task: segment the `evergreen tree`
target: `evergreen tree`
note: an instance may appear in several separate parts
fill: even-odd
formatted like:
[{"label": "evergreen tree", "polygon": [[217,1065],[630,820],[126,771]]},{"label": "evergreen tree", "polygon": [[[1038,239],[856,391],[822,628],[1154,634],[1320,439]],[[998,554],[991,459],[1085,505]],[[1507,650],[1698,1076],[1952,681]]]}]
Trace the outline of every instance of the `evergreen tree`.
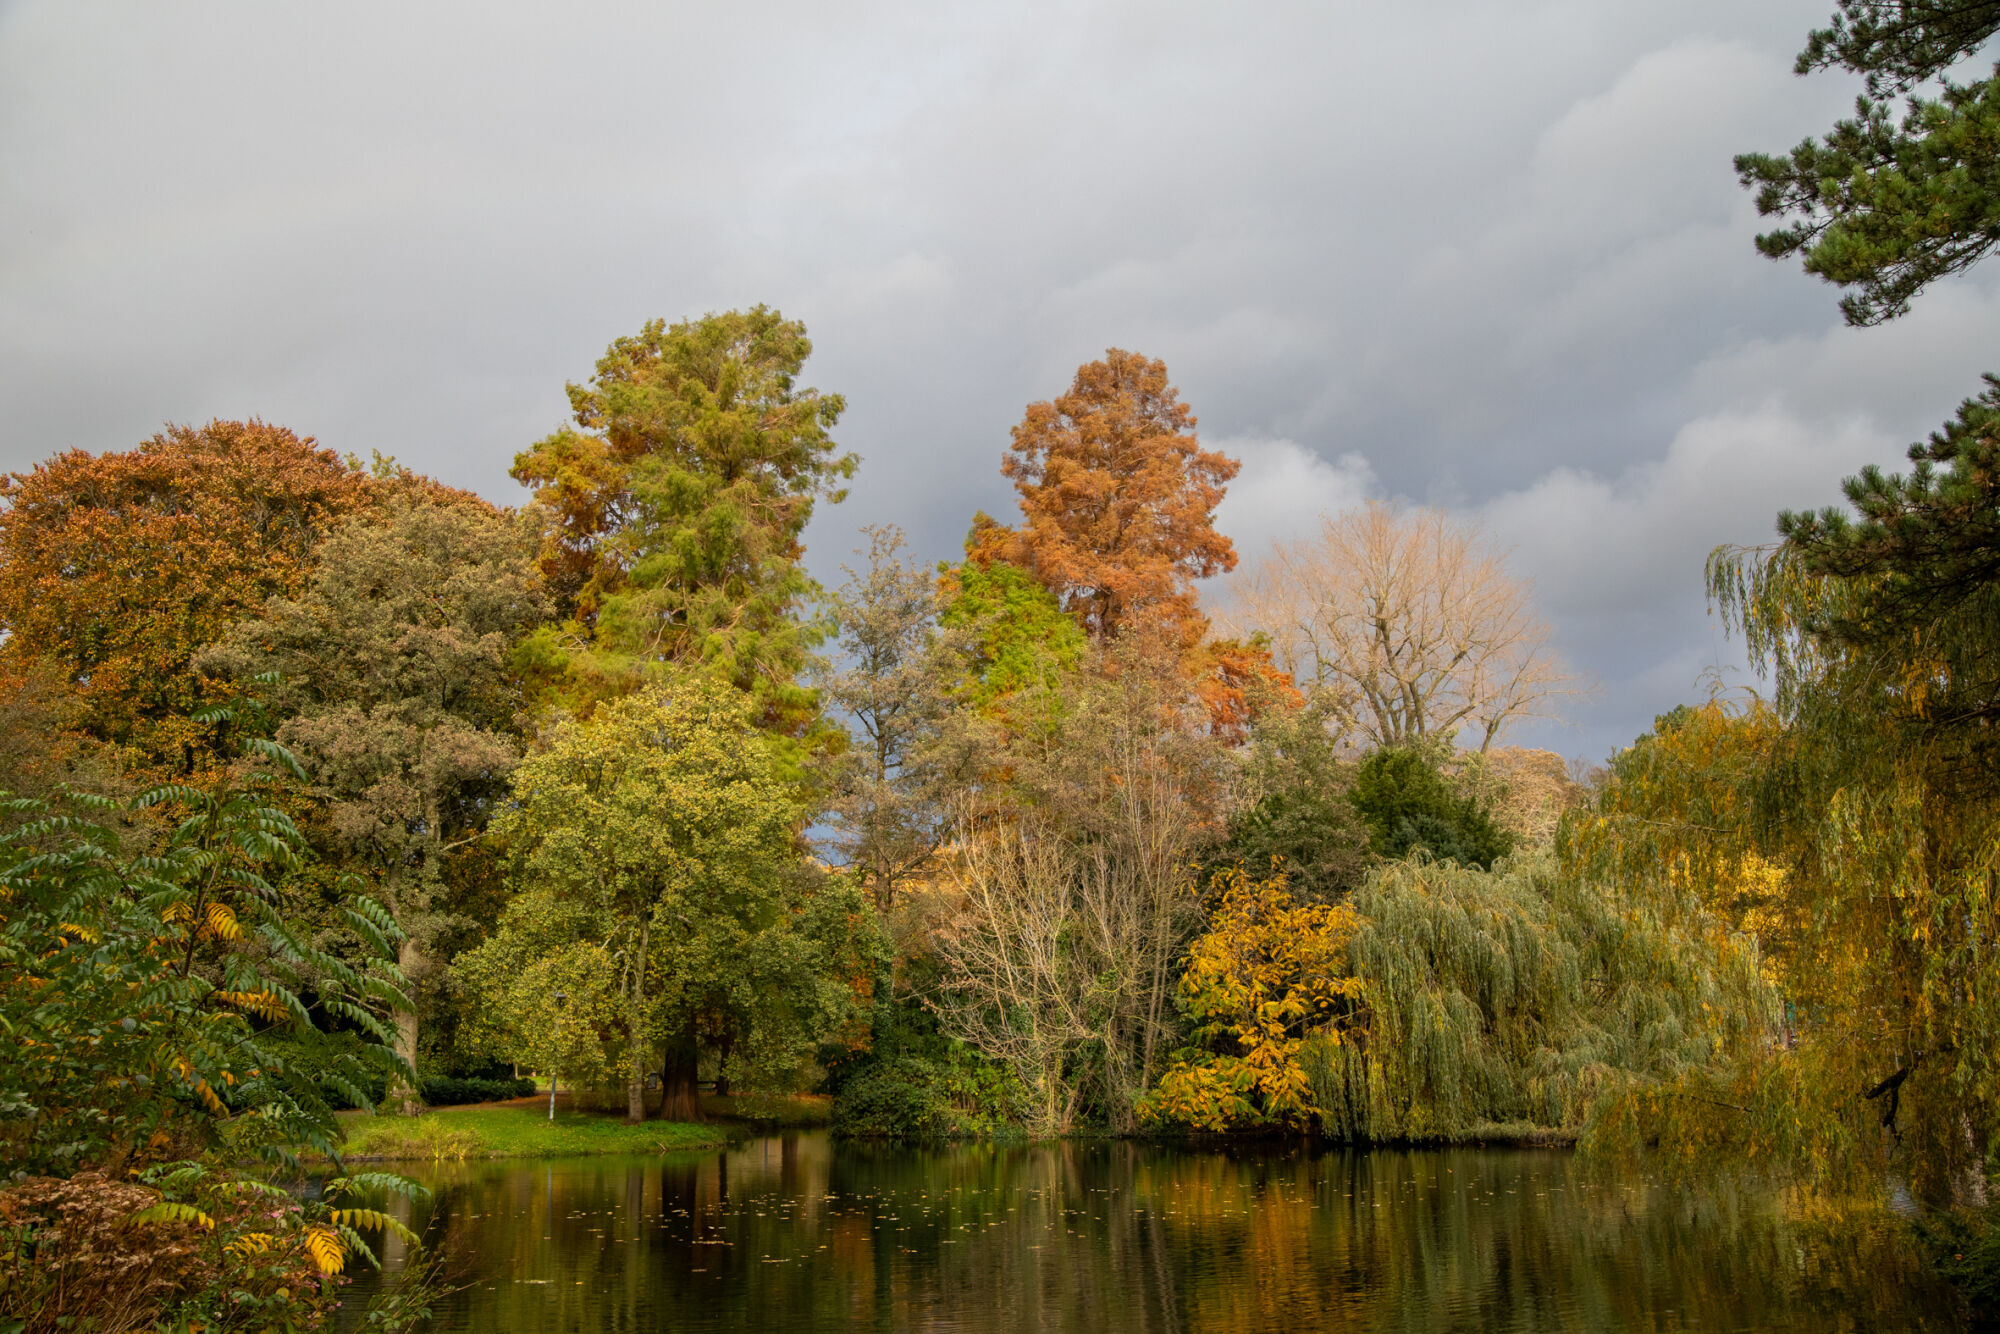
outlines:
[{"label": "evergreen tree", "polygon": [[[1914,296],[1933,280],[1968,269],[2000,243],[2000,65],[1992,76],[1962,84],[1943,77],[1954,64],[1980,50],[2000,27],[2000,3],[1989,0],[1842,0],[1830,26],[1813,32],[1796,65],[1798,74],[1838,67],[1867,76],[1854,119],[1841,121],[1821,140],[1805,140],[1787,155],[1743,154],[1735,162],[1744,186],[1755,189],[1759,213],[1784,219],[1786,224],[1757,238],[1760,251],[1776,259],[1801,254],[1806,270],[1851,291],[1840,304],[1850,324],[1872,325],[1904,314]],[[1936,79],[1936,96],[1918,96],[1915,89]]]},{"label": "evergreen tree", "polygon": [[1473,795],[1459,792],[1428,753],[1414,748],[1384,748],[1366,758],[1356,772],[1350,801],[1370,831],[1370,850],[1379,856],[1396,860],[1422,847],[1435,858],[1485,870],[1512,850],[1512,840]]},{"label": "evergreen tree", "polygon": [[543,636],[543,661],[562,675],[564,691],[580,704],[631,689],[655,663],[704,664],[756,698],[765,726],[798,731],[815,714],[812,696],[797,682],[822,634],[798,614],[817,589],[800,564],[802,534],[819,499],[842,500],[835,483],[853,474],[856,456],[841,453],[829,434],[845,407],[843,398],[794,383],[812,349],[803,326],[762,305],[668,325],[657,319],[609,346],[589,384],[568,386],[575,422],[517,456],[512,476],[534,489],[534,507],[544,523],[542,570],[570,625]]}]

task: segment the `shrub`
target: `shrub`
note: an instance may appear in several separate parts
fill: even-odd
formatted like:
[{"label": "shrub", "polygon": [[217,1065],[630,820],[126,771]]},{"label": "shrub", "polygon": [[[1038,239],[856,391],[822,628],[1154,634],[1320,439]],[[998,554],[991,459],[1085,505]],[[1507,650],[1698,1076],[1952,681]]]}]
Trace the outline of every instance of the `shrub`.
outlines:
[{"label": "shrub", "polygon": [[448,1106],[499,1101],[529,1096],[537,1091],[533,1079],[452,1077],[426,1079],[422,1085],[423,1100],[430,1106]]},{"label": "shrub", "polygon": [[955,1124],[941,1073],[934,1063],[920,1058],[905,1056],[870,1062],[855,1070],[842,1085],[834,1101],[834,1125],[844,1134],[866,1138],[922,1139],[946,1137]]},{"label": "shrub", "polygon": [[1473,796],[1460,793],[1428,754],[1413,749],[1381,748],[1358,766],[1350,800],[1370,832],[1370,851],[1383,858],[1399,859],[1422,847],[1435,859],[1485,870],[1513,849],[1514,840]]}]

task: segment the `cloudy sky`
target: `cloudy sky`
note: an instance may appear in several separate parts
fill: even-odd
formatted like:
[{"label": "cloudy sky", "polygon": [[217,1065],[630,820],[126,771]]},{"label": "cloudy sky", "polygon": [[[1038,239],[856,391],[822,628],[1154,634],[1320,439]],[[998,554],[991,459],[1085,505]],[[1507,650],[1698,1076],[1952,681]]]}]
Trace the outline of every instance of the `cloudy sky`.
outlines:
[{"label": "cloudy sky", "polygon": [[521,499],[505,472],[514,453],[562,422],[564,380],[584,378],[607,342],[644,322],[765,301],[807,322],[817,348],[808,379],[849,397],[841,438],[865,458],[853,495],[808,534],[816,571],[836,579],[863,523],[899,522],[925,556],[953,553],[975,508],[1013,512],[997,460],[1025,403],[1061,392],[1075,366],[1115,344],[1165,359],[1205,436],[1245,463],[1221,519],[1245,556],[1369,495],[1454,509],[1512,548],[1568,656],[1600,685],[1569,725],[1520,738],[1597,760],[1737,659],[1701,599],[1700,564],[1715,543],[1764,541],[1777,508],[1834,501],[1839,477],[1868,461],[1892,462],[1974,388],[2000,333],[2000,273],[1938,287],[1896,326],[1844,330],[1830,288],[1753,253],[1756,218],[1728,165],[1735,151],[1785,148],[1844,110],[1856,89],[1839,76],[1791,77],[1790,58],[1832,0],[1314,3],[701,4],[110,4],[0,0],[0,468],[23,468],[60,448],[126,449],[164,423],[259,415],[363,456],[375,448],[505,504]]}]

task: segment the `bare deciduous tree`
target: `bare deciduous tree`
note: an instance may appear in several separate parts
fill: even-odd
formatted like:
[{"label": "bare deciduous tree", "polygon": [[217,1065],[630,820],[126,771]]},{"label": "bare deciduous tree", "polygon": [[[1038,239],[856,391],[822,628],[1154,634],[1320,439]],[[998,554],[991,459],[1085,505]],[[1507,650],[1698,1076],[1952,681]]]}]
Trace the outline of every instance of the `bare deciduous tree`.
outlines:
[{"label": "bare deciduous tree", "polygon": [[1223,748],[1206,733],[1204,712],[1166,664],[1136,643],[1119,643],[1106,652],[1103,671],[1080,672],[1064,683],[1053,706],[1059,727],[1016,738],[1004,758],[1021,798],[1011,815],[998,818],[969,808],[958,827],[957,911],[936,942],[946,981],[938,1007],[946,1028],[992,1057],[1012,1063],[1035,1095],[1040,1133],[1062,1133],[1094,1095],[1114,1131],[1131,1128],[1134,1104],[1164,1064],[1176,1027],[1174,961],[1199,921],[1198,853],[1217,838]]},{"label": "bare deciduous tree", "polygon": [[1358,729],[1373,746],[1409,746],[1453,732],[1470,731],[1483,752],[1516,720],[1549,716],[1554,701],[1577,693],[1578,684],[1549,644],[1549,628],[1533,612],[1526,583],[1506,572],[1502,554],[1476,531],[1433,509],[1401,510],[1374,501],[1362,508],[1323,518],[1318,537],[1277,545],[1240,588],[1240,619],[1269,635],[1275,658],[1293,677],[1344,704]]}]

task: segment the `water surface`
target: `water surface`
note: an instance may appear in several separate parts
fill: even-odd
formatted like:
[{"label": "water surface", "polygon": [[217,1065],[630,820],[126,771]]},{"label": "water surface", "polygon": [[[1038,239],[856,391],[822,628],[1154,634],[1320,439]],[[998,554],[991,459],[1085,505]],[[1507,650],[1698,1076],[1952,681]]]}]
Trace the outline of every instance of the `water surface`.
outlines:
[{"label": "water surface", "polygon": [[1200,1151],[1116,1142],[922,1149],[846,1142],[800,1132],[695,1157],[458,1163],[414,1172],[436,1195],[410,1217],[451,1251],[461,1285],[433,1327],[451,1331],[779,1331],[843,1329],[969,1331],[1568,1331],[1577,1330],[1834,1331],[1958,1329],[1943,1294],[1865,1240],[1787,1221],[1769,1193],[1723,1183],[1689,1191],[1633,1172],[1609,1176],[1558,1150],[1352,1150],[1276,1146]]}]

